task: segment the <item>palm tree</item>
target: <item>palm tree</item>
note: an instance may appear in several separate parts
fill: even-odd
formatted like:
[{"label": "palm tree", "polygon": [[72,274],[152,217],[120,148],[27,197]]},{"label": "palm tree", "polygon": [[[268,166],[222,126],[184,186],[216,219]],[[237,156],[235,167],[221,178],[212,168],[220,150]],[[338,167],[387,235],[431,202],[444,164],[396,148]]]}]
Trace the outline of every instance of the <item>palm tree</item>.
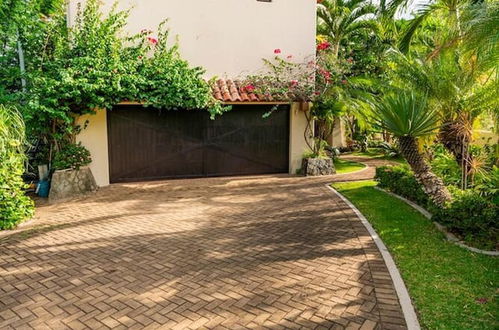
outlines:
[{"label": "palm tree", "polygon": [[479,115],[487,111],[498,114],[499,108],[499,102],[497,95],[499,81],[495,77],[497,70],[490,67],[490,60],[485,56],[463,56],[460,50],[452,49],[443,49],[430,59],[410,58],[396,51],[392,52],[391,60],[394,66],[392,81],[400,87],[410,88],[421,94],[427,95],[429,99],[429,106],[440,113],[441,123],[438,137],[440,141],[454,156],[457,162],[463,169],[463,178],[468,174],[473,160],[469,150],[472,139],[472,131],[473,125]]},{"label": "palm tree", "polygon": [[417,8],[415,17],[411,21],[403,33],[399,43],[399,49],[406,54],[409,50],[413,37],[418,30],[426,21],[432,17],[440,17],[444,28],[440,29],[439,33],[435,34],[435,39],[437,39],[437,44],[443,44],[445,40],[453,39],[462,35],[462,17],[463,13],[470,4],[471,0],[438,0],[434,2],[422,4]]},{"label": "palm tree", "polygon": [[377,29],[377,23],[370,17],[375,15],[377,8],[369,2],[365,0],[324,0],[319,6],[317,11],[318,19],[317,34],[326,36],[331,45],[332,55],[337,60],[341,43],[347,38],[353,34],[358,32],[367,30],[374,31]]},{"label": "palm tree", "polygon": [[422,186],[424,191],[436,205],[443,207],[451,200],[451,196],[441,179],[432,172],[418,148],[418,138],[430,135],[435,133],[439,126],[439,120],[437,112],[428,107],[428,103],[426,97],[419,97],[412,92],[400,91],[399,92],[387,95],[375,105],[374,110],[373,122],[381,128],[388,131],[398,138],[401,152],[413,171],[416,179]]}]

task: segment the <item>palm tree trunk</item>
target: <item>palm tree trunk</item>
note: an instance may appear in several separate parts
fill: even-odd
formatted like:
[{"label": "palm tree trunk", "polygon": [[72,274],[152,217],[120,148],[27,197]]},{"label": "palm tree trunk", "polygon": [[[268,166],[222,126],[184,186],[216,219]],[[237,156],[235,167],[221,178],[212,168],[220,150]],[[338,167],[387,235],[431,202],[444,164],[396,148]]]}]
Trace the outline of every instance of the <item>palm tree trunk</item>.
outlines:
[{"label": "palm tree trunk", "polygon": [[402,154],[409,164],[415,175],[417,181],[422,184],[424,191],[437,206],[444,207],[447,202],[451,201],[451,196],[441,179],[432,172],[430,166],[425,161],[423,157],[420,153],[417,146],[416,139],[413,137],[404,136],[399,138],[401,152]]},{"label": "palm tree trunk", "polygon": [[438,138],[443,145],[454,157],[458,165],[461,167],[463,175],[463,181],[466,176],[470,175],[471,170],[471,166],[473,163],[473,157],[469,151],[469,149],[471,142],[471,132],[467,128],[469,125],[464,122],[462,117],[459,119],[448,121],[443,124],[440,130]]}]

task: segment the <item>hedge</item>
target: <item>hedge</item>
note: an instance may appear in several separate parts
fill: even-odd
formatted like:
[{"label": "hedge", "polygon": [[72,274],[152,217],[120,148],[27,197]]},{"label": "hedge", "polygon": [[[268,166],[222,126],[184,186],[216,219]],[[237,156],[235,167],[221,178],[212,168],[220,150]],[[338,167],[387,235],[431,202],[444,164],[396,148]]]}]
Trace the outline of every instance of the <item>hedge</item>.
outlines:
[{"label": "hedge", "polygon": [[438,208],[431,202],[424,192],[411,171],[407,166],[384,166],[376,169],[375,179],[378,183],[378,186],[408,199],[429,210],[433,215],[433,220],[444,225],[451,231],[459,235],[462,239],[471,244],[478,247],[488,249],[496,249],[499,244],[499,206],[492,197],[488,198],[480,195],[479,192],[471,189],[463,191],[452,186],[448,187],[453,197],[453,201],[445,208]]}]

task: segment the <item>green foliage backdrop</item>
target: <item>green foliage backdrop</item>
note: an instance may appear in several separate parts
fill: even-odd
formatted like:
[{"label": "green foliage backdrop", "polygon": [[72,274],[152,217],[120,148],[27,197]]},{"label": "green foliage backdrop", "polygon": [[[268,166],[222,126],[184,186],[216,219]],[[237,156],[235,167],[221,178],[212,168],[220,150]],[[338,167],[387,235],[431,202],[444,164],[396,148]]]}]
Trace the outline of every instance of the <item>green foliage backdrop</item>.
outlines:
[{"label": "green foliage backdrop", "polygon": [[9,229],[13,228],[20,222],[33,215],[33,203],[31,199],[24,194],[25,184],[21,178],[24,168],[23,162],[25,158],[23,152],[25,132],[24,124],[20,114],[16,109],[7,107],[0,105],[0,229]]}]

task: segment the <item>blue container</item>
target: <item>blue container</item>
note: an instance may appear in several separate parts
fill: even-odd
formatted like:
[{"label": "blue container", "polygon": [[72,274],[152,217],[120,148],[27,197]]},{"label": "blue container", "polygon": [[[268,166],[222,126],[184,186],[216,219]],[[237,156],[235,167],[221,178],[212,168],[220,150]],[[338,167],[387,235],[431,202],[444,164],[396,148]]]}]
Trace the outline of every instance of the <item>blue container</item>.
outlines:
[{"label": "blue container", "polygon": [[46,180],[43,180],[38,183],[38,196],[42,197],[46,197],[45,198],[49,196],[50,183]]}]

